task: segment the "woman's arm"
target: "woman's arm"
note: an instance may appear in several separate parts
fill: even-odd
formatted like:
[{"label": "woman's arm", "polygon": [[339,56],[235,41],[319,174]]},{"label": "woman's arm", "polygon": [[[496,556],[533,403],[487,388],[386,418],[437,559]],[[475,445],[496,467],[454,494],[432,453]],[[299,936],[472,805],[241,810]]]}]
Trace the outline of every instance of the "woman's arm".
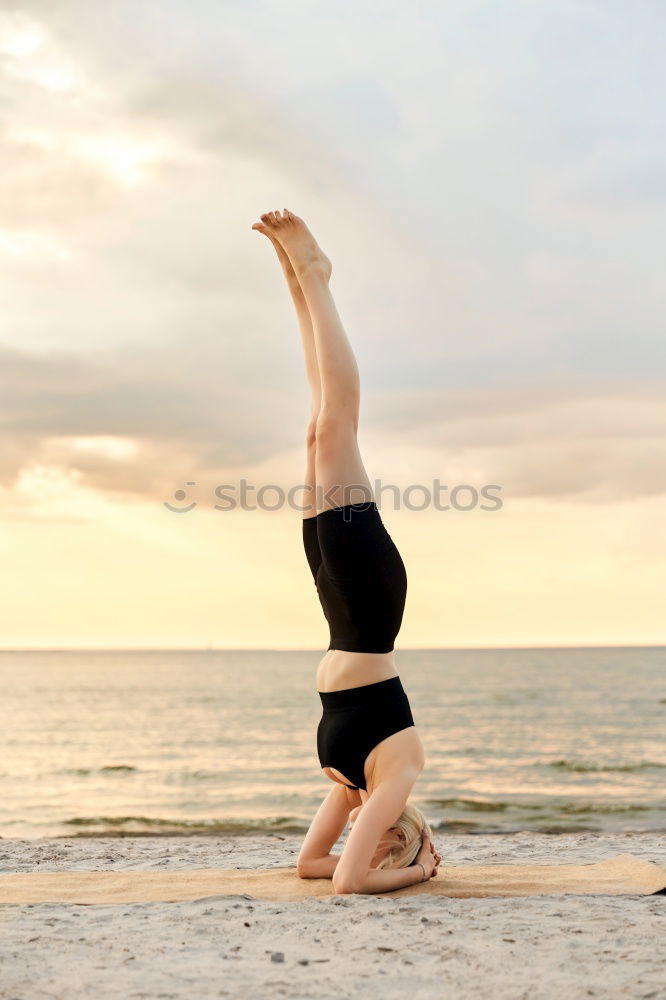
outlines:
[{"label": "woman's arm", "polygon": [[[347,840],[343,853],[334,870],[333,885],[336,893],[375,893],[395,890],[424,880],[424,873],[419,865],[393,869],[371,869],[370,865],[381,837],[397,820],[405,806],[408,796],[418,775],[419,770],[406,770],[387,779],[374,789],[355,822]],[[426,876],[430,877],[434,870],[434,862],[429,870],[426,862]]]},{"label": "woman's arm", "polygon": [[[438,861],[428,832],[425,828],[422,832],[421,849],[412,865],[404,868],[383,870],[370,870],[366,878],[356,892],[365,893],[373,893],[390,891],[420,882],[427,881],[438,873],[437,869]],[[399,878],[392,878],[398,875],[402,876]],[[384,876],[393,876],[388,879]]]},{"label": "woman's arm", "polygon": [[311,824],[300,851],[297,863],[297,872],[300,878],[332,878],[341,855],[334,855],[329,852],[339,838],[346,825],[351,809],[355,803],[344,784],[336,784],[329,792],[319,808]]}]

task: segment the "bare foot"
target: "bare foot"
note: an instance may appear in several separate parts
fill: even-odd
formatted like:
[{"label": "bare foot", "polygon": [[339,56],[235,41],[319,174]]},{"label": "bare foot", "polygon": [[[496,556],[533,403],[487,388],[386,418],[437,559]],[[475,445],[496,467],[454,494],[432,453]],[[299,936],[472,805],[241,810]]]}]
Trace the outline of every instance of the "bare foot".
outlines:
[{"label": "bare foot", "polygon": [[301,296],[303,295],[298,278],[294,270],[290,260],[286,252],[272,231],[272,230],[262,223],[256,223],[251,227],[267,236],[275,248],[279,261],[281,265],[289,287],[293,294]]},{"label": "bare foot", "polygon": [[262,224],[256,223],[251,227],[277,240],[287,255],[296,276],[299,281],[308,276],[314,274],[328,282],[332,271],[332,266],[328,257],[323,253],[303,220],[284,208],[282,215],[279,211],[266,213],[261,215]]}]

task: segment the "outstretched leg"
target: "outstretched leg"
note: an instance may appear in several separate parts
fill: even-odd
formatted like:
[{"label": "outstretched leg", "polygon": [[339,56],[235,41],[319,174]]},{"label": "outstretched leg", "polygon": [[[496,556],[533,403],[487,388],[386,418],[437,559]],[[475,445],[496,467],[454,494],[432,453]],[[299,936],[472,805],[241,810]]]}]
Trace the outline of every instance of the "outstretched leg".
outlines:
[{"label": "outstretched leg", "polygon": [[321,402],[315,430],[315,464],[318,511],[373,499],[372,488],[361,458],[357,440],[360,394],[359,374],[354,354],[342,324],[329,288],[331,265],[303,221],[292,213],[286,210],[261,216],[263,226],[276,238],[288,256],[307,305],[312,324],[321,388]]},{"label": "outstretched leg", "polygon": [[316,427],[321,405],[321,383],[316,353],[313,327],[307,303],[291,262],[282,246],[268,225],[257,223],[252,228],[261,232],[269,238],[274,247],[283,270],[296,311],[302,342],[306,373],[311,393],[311,410],[306,435],[306,455],[305,488],[303,502],[303,518],[313,517],[317,515],[315,454],[316,444]]}]

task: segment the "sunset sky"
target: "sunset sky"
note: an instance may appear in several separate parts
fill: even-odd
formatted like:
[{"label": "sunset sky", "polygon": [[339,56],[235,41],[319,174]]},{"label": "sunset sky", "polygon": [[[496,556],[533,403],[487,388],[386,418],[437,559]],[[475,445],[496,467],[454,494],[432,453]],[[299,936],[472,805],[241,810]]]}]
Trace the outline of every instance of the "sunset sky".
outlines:
[{"label": "sunset sky", "polygon": [[302,481],[308,400],[295,316],[271,245],[250,227],[262,211],[288,207],[306,219],[333,263],[332,291],[358,357],[362,381],[361,448],[371,478],[400,488],[433,483],[501,486],[500,510],[380,509],[406,563],[409,585],[399,647],[666,643],[663,591],[666,550],[666,287],[663,276],[666,176],[663,43],[666,11],[651,2],[510,0],[324,3],[179,0],[97,3],[28,1],[0,15],[2,111],[0,194],[2,440],[0,450],[1,647],[202,647],[327,648],[328,634],[302,548],[298,511],[216,511],[215,487],[247,482],[289,487]]}]

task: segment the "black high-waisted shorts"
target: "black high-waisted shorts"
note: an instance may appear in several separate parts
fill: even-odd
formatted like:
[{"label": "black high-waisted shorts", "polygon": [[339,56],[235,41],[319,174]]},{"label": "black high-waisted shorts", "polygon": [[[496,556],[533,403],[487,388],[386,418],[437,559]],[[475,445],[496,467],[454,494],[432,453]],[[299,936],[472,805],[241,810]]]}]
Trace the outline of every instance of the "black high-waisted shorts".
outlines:
[{"label": "black high-waisted shorts", "polygon": [[398,676],[383,681],[364,686],[330,692],[319,692],[322,703],[323,711],[317,732],[317,748],[321,767],[332,767],[354,784],[346,787],[366,789],[364,766],[368,756],[375,746],[390,736],[414,725],[410,704]]},{"label": "black high-waisted shorts", "polygon": [[369,501],[327,509],[314,517],[303,519],[303,543],[330,633],[329,649],[376,653],[391,652],[402,621],[406,597],[407,583],[406,570],[398,549],[386,529],[375,503]]}]

